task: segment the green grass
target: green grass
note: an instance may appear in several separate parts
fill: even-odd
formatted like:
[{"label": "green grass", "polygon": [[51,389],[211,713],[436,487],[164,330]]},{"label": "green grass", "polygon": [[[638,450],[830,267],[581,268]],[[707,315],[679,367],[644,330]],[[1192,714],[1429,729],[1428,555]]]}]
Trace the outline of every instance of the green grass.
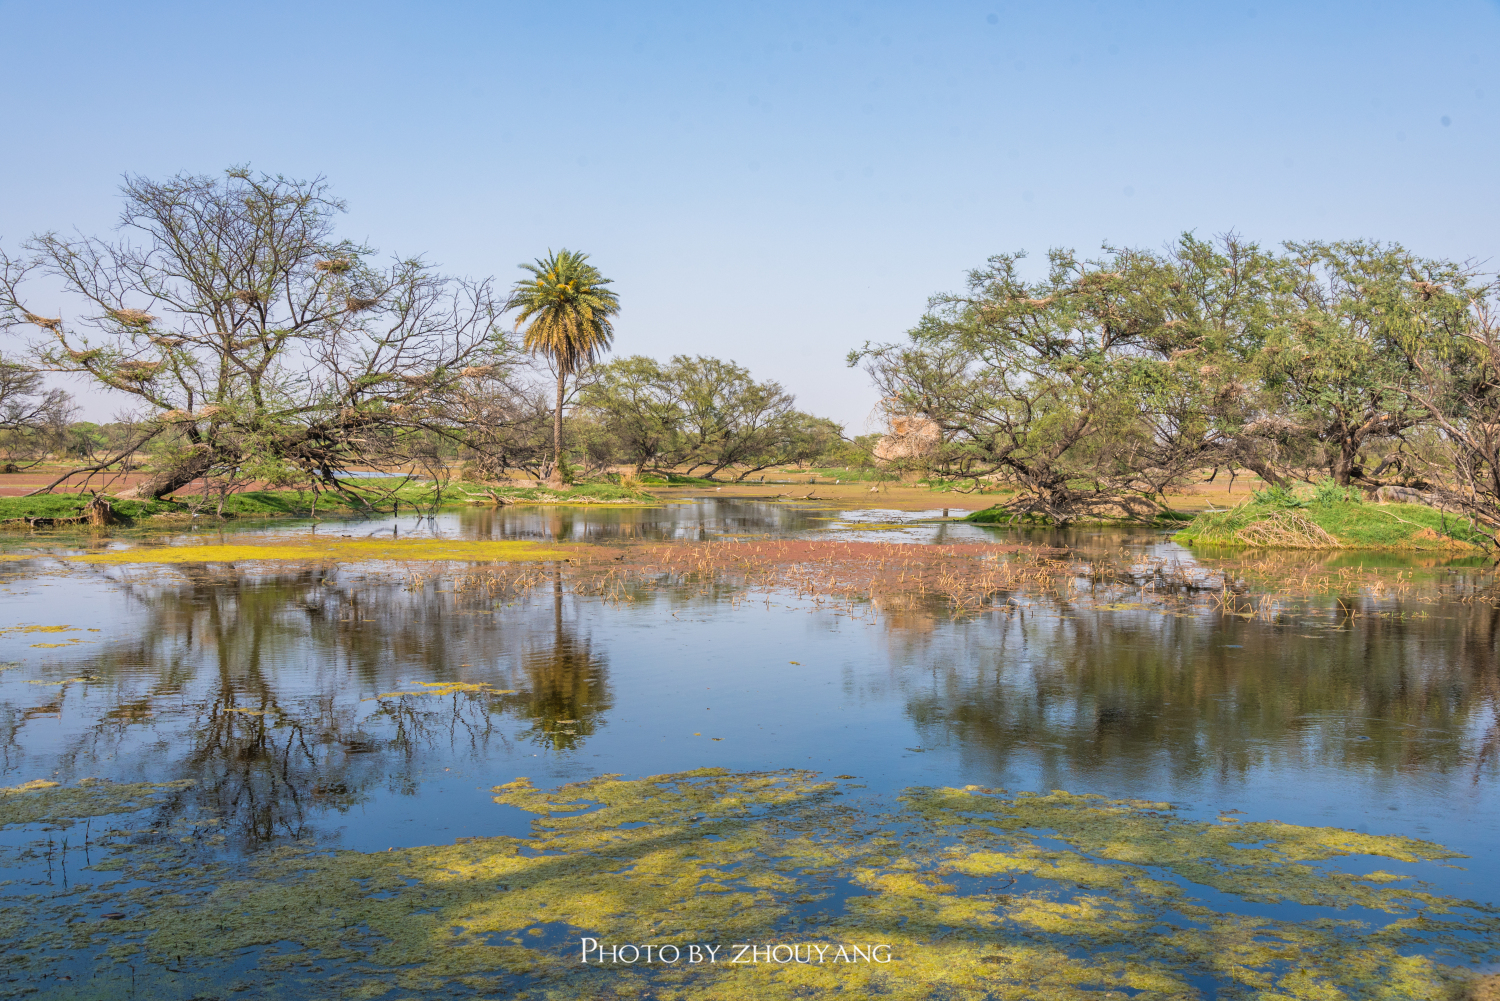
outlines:
[{"label": "green grass", "polygon": [[1030,515],[1022,517],[1018,517],[1012,512],[999,506],[972,512],[964,517],[964,521],[977,524],[1001,524],[1014,525],[1020,527],[1033,527],[1051,524],[1050,520]]},{"label": "green grass", "polygon": [[[657,503],[650,494],[608,483],[584,483],[557,490],[540,487],[496,487],[457,480],[442,491],[440,507],[446,509],[463,508],[476,501],[489,503],[487,492],[522,503],[549,504],[626,502],[644,504]],[[266,490],[231,494],[224,500],[224,515],[232,517],[308,516],[313,510],[314,499],[318,515],[360,514],[365,508],[339,494],[323,492],[317,495],[307,490]],[[87,495],[53,494],[30,497],[0,498],[0,520],[33,517],[67,518],[79,515],[89,499]],[[129,521],[164,514],[189,514],[200,495],[185,494],[178,500],[149,501],[131,500],[111,500],[116,515]],[[434,506],[434,490],[431,481],[407,483],[391,496],[363,492],[375,510],[391,511],[394,498],[408,511],[429,510]],[[218,498],[212,495],[198,508],[201,515],[211,516],[217,511]]]},{"label": "green grass", "polygon": [[[63,494],[52,494],[33,497],[0,497],[0,520],[33,517],[67,518],[80,515],[90,499],[89,495]],[[112,507],[117,515],[133,520],[157,514],[187,509],[186,505],[160,501],[112,500]]]},{"label": "green grass", "polygon": [[[489,493],[523,503],[545,503],[549,504],[619,502],[655,503],[646,491],[628,489],[612,483],[583,483],[562,488],[498,486],[466,481],[452,481],[444,488],[437,506],[444,508],[466,507],[475,502],[489,503]],[[314,496],[310,491],[259,491],[234,495],[226,500],[225,514],[265,515],[270,514],[307,514],[311,509]],[[364,497],[377,510],[390,510],[395,501],[408,510],[432,508],[438,498],[431,480],[405,483],[392,495],[356,488],[352,491]],[[323,492],[316,498],[318,513],[357,513],[363,510],[361,505],[338,494]],[[215,506],[212,499],[205,509],[211,512]]]},{"label": "green grass", "polygon": [[[1230,510],[1203,512],[1173,538],[1180,543],[1204,546],[1247,547],[1256,544],[1245,537],[1247,530],[1254,536],[1254,526],[1264,526],[1274,517],[1290,514],[1311,523],[1333,537],[1338,547],[1377,550],[1449,550],[1464,546],[1485,547],[1486,537],[1471,529],[1467,519],[1419,504],[1377,504],[1346,498],[1322,501],[1267,490],[1257,491],[1244,503]],[[1309,543],[1305,548],[1328,548]]]},{"label": "green grass", "polygon": [[[970,513],[962,520],[977,524],[1012,525],[1025,528],[1052,527],[1055,523],[1049,518],[1033,515],[1018,517],[1008,509],[998,506]],[[1083,519],[1070,523],[1075,526],[1101,524],[1144,524],[1167,525],[1193,520],[1192,514],[1174,511],[1160,511],[1149,521]],[[1015,493],[1012,488],[1004,488],[999,493]]]},{"label": "green grass", "polygon": [[[527,501],[547,503],[565,503],[572,501],[584,503],[617,502],[656,503],[655,498],[646,491],[624,487],[617,484],[593,482],[573,485],[557,490],[545,487],[504,487],[492,488],[477,484],[464,484],[464,489],[471,493],[481,493],[490,489],[498,496],[514,498],[518,501]],[[451,485],[443,497],[446,505],[452,489]]]},{"label": "green grass", "polygon": [[71,517],[80,514],[88,498],[75,495],[44,495],[36,497],[10,497],[0,498],[0,519],[27,517]]}]

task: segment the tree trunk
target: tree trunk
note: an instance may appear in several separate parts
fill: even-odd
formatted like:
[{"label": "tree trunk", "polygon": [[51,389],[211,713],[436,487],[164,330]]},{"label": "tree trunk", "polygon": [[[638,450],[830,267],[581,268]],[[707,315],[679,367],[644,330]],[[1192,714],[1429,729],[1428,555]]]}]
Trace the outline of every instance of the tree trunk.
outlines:
[{"label": "tree trunk", "polygon": [[1332,464],[1331,472],[1338,485],[1345,487],[1350,485],[1357,459],[1357,450],[1346,443],[1341,443],[1339,455]]},{"label": "tree trunk", "polygon": [[159,499],[187,485],[207,472],[213,464],[213,451],[205,444],[199,446],[181,462],[167,469],[159,471],[133,488],[118,495],[124,497]]},{"label": "tree trunk", "polygon": [[562,470],[562,412],[564,399],[565,381],[565,374],[559,372],[556,399],[556,404],[554,418],[554,463],[548,482],[550,486],[558,488],[563,487]]}]

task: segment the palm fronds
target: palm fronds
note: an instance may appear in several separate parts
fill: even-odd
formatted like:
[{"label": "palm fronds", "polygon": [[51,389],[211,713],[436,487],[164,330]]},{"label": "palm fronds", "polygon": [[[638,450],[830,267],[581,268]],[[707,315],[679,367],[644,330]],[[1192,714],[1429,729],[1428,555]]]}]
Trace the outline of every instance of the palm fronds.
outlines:
[{"label": "palm fronds", "polygon": [[517,308],[516,329],[527,324],[523,345],[527,351],[548,356],[557,367],[560,375],[574,374],[593,361],[611,345],[613,330],[610,318],[620,310],[617,294],[604,287],[612,283],[588,262],[588,254],[564,250],[520,267],[532,274],[532,278],[518,281],[513,289],[512,305]]}]

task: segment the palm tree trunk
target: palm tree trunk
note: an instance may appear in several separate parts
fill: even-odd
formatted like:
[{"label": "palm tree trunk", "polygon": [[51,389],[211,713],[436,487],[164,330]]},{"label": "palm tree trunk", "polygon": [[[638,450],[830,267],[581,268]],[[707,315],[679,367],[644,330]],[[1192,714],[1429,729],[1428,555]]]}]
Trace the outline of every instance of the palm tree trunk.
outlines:
[{"label": "palm tree trunk", "polygon": [[554,464],[549,479],[549,485],[556,487],[563,487],[562,472],[562,414],[566,374],[559,371],[554,419]]}]

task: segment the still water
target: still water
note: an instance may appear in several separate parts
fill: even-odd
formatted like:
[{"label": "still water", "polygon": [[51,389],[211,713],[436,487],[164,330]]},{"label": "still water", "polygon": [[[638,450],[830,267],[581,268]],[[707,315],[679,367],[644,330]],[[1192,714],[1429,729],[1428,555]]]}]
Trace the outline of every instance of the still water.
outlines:
[{"label": "still water", "polygon": [[[572,594],[562,578],[508,601],[375,573],[361,564],[236,571],[231,568],[64,565],[53,557],[101,542],[36,536],[6,542],[12,555],[45,554],[3,563],[0,693],[0,785],[99,778],[122,782],[194,780],[151,821],[162,828],[173,814],[218,816],[229,852],[255,853],[293,842],[374,852],[526,831],[531,815],[492,803],[492,787],[526,776],[541,789],[610,772],[630,778],[713,766],[738,771],[796,768],[857,778],[869,797],[892,797],[913,786],[983,786],[1169,801],[1196,818],[1223,814],[1432,840],[1468,856],[1459,868],[1424,862],[1419,875],[1444,893],[1488,903],[1500,901],[1500,700],[1495,645],[1500,618],[1483,568],[1429,567],[1401,594],[1310,598],[1270,619],[1229,615],[1207,604],[1168,615],[1152,607],[1097,608],[1044,599],[956,618],[939,606],[889,611],[723,587],[658,588],[622,601]],[[514,509],[306,527],[316,533],[585,541],[742,539],[789,536],[911,542],[1003,540],[1194,559],[1162,533],[1095,530],[1024,537],[985,527],[934,522],[934,516],[706,499],[654,509]],[[12,848],[36,837],[34,826],[0,832]],[[17,626],[69,626],[55,633],[19,630]]]}]

